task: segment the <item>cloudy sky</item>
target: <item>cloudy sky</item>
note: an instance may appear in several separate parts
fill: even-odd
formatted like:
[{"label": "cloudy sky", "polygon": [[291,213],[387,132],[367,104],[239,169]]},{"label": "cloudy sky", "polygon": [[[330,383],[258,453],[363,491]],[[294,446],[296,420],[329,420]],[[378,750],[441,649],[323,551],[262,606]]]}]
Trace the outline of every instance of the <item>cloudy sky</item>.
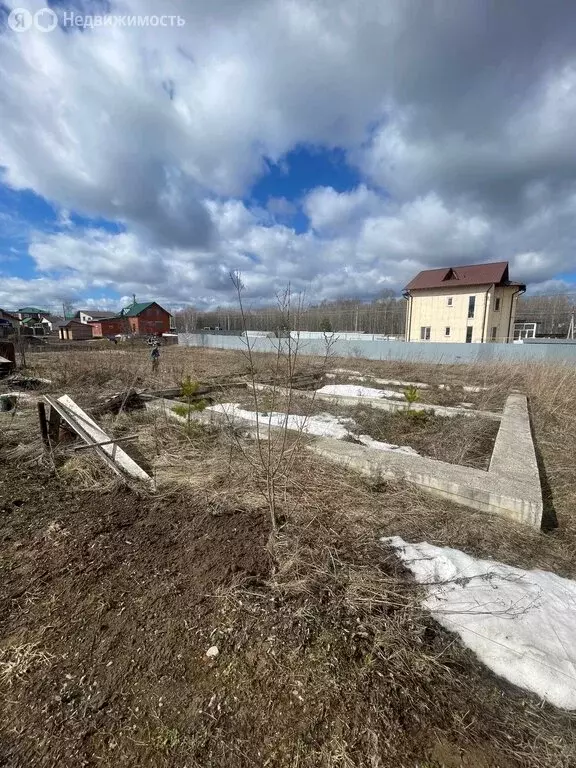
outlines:
[{"label": "cloudy sky", "polygon": [[[529,282],[532,291],[574,290],[576,266],[576,3],[565,0],[185,0],[138,0],[50,3],[60,22],[51,32],[40,24],[13,31],[10,13],[16,6],[37,13],[45,3],[10,0],[0,6],[0,306],[55,305],[66,299],[82,305],[117,308],[129,294],[174,306],[193,303],[202,308],[232,300],[229,271],[240,270],[251,302],[266,303],[288,282],[314,300],[351,296],[369,299],[386,290],[398,291],[421,268],[509,259],[512,279]],[[165,15],[163,26],[127,26],[122,16]],[[115,14],[111,23],[90,27],[87,17]],[[65,22],[72,12],[83,24]]]}]

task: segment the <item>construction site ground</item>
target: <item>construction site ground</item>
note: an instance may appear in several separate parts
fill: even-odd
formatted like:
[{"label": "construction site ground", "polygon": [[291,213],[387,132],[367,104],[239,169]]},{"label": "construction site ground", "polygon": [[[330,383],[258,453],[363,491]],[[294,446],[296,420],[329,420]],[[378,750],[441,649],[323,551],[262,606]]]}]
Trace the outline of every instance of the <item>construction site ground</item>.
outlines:
[{"label": "construction site ground", "polygon": [[[474,399],[477,407],[497,407],[513,387],[528,394],[547,503],[559,526],[547,534],[431,497],[401,483],[374,482],[323,462],[297,443],[287,471],[278,480],[275,532],[263,488],[258,444],[216,426],[193,424],[191,428],[143,409],[103,415],[98,421],[111,436],[138,434],[126,447],[155,480],[153,489],[123,483],[89,451],[72,452],[70,444],[43,452],[35,404],[40,393],[70,394],[87,411],[98,399],[133,388],[155,390],[178,386],[188,375],[197,382],[221,376],[265,379],[278,373],[273,356],[255,356],[252,367],[241,353],[172,348],[163,350],[160,372],[152,375],[146,347],[119,347],[112,349],[29,354],[26,374],[52,382],[27,391],[15,411],[0,413],[0,698],[0,765],[13,767],[140,766],[147,767],[272,766],[470,768],[542,766],[564,768],[576,764],[576,717],[496,678],[476,657],[420,607],[421,589],[380,537],[398,535],[409,541],[426,541],[526,568],[543,568],[573,579],[576,575],[576,471],[573,465],[576,434],[572,404],[576,375],[570,367],[422,366],[358,360],[329,360],[330,367],[358,369],[377,376],[449,385],[443,404],[461,403],[460,385],[491,387]],[[326,361],[301,358],[302,374],[325,367]]]}]

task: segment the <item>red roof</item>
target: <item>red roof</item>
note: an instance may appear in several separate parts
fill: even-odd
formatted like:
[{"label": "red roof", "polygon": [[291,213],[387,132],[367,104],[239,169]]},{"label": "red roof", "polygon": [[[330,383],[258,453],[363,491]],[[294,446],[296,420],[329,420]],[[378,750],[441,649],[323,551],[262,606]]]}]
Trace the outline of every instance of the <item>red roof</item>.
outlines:
[{"label": "red roof", "polygon": [[508,262],[500,262],[472,265],[457,266],[423,271],[410,281],[404,290],[413,290],[455,287],[463,286],[486,285],[494,284],[499,285],[522,285],[510,281],[508,274]]}]

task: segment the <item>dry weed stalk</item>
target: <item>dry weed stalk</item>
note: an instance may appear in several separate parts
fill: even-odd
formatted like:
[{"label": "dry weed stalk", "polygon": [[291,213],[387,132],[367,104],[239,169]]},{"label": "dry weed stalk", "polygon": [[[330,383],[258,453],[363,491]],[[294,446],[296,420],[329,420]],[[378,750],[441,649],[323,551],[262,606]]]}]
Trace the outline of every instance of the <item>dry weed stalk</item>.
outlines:
[{"label": "dry weed stalk", "polygon": [[[247,316],[242,295],[243,285],[239,273],[231,273],[230,277],[236,292],[244,337],[246,341],[244,353],[248,365],[249,391],[256,417],[257,458],[256,463],[238,440],[239,446],[245,459],[256,476],[264,477],[262,491],[267,503],[274,535],[278,533],[278,495],[283,483],[284,489],[293,466],[293,462],[305,434],[306,424],[312,410],[314,398],[310,398],[308,410],[296,431],[288,428],[288,417],[279,428],[272,427],[272,415],[278,407],[281,399],[287,416],[291,413],[294,399],[294,379],[298,368],[300,347],[299,336],[293,337],[292,332],[299,328],[304,301],[303,295],[293,296],[290,285],[276,297],[281,322],[276,335],[271,388],[266,391],[270,412],[265,433],[261,432],[262,417],[267,418],[261,411],[261,400],[257,379],[257,367],[247,330]],[[331,355],[331,344],[327,342],[321,370],[326,370],[327,362]],[[279,383],[284,376],[286,380],[286,387],[280,387]]]}]

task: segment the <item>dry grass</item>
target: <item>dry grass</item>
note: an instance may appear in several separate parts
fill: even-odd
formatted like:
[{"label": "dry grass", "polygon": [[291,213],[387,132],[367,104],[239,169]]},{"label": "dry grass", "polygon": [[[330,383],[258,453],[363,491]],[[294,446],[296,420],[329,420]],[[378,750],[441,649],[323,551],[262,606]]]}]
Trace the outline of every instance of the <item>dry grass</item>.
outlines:
[{"label": "dry grass", "polygon": [[[573,394],[576,389],[576,372],[572,365],[531,364],[433,365],[337,358],[330,361],[330,366],[352,369],[378,377],[420,381],[435,384],[486,386],[489,390],[478,395],[477,406],[489,409],[496,402],[501,404],[507,392],[515,388],[525,392],[529,397],[537,448],[540,454],[543,479],[550,487],[546,495],[553,504],[560,526],[554,537],[576,554],[576,522],[573,510],[576,506],[576,473],[572,460],[576,447],[576,413],[573,408]],[[149,369],[146,348],[42,354],[30,355],[32,372],[53,379],[53,390],[59,393],[67,390],[87,406],[95,397],[128,387],[136,380],[143,386],[176,386],[187,374],[197,380],[223,375],[247,375],[248,362],[241,352],[172,347],[164,349],[160,375],[156,380]],[[254,360],[258,376],[264,376],[272,371],[275,363],[274,355],[254,354]],[[319,359],[300,357],[301,369],[317,368],[322,364]],[[174,425],[162,425],[168,442],[172,440]],[[315,403],[311,412],[309,402],[302,407],[309,413],[324,409],[324,404]],[[159,440],[160,429],[156,420],[155,442]],[[235,393],[225,392],[226,400],[235,399]]]},{"label": "dry grass", "polygon": [[57,472],[61,479],[76,490],[100,492],[108,491],[122,481],[111,472],[108,466],[104,464],[100,458],[94,454],[84,451],[74,455],[60,455],[60,460],[64,462]]},{"label": "dry grass", "polygon": [[0,681],[10,686],[21,680],[33,668],[50,663],[51,654],[38,647],[38,643],[24,643],[17,645],[14,644],[0,649]]},{"label": "dry grass", "polygon": [[354,432],[358,434],[367,434],[376,439],[399,445],[410,445],[422,455],[455,464],[488,470],[493,447],[499,423],[491,420],[464,416],[446,417],[424,413],[419,415],[417,407],[415,411],[389,412],[367,406],[359,405],[347,412],[354,420],[357,426]]},{"label": "dry grass", "polygon": [[[500,402],[513,386],[528,394],[548,502],[553,503],[560,527],[548,535],[502,519],[459,507],[399,483],[373,483],[323,462],[299,447],[279,491],[282,528],[267,544],[273,566],[267,582],[231,585],[215,595],[217,613],[205,628],[207,644],[219,645],[219,661],[203,668],[189,700],[165,699],[161,715],[150,720],[145,734],[148,766],[286,766],[334,768],[442,767],[469,768],[566,768],[576,764],[576,717],[559,711],[495,678],[451,635],[440,628],[419,608],[421,593],[393,554],[378,542],[379,536],[398,535],[410,541],[425,541],[526,568],[542,568],[576,578],[576,416],[572,403],[576,385],[576,372],[570,366],[421,366],[357,360],[338,362],[379,376],[458,385],[490,385],[483,407]],[[196,425],[191,432],[160,414],[136,412],[103,422],[104,429],[139,434],[138,447],[157,479],[157,499],[171,505],[180,497],[193,510],[208,509],[217,517],[248,509],[267,514],[260,477],[248,460],[257,452],[254,442],[239,443],[229,432]],[[245,361],[235,353],[167,349],[161,373],[162,386],[173,385],[188,373],[196,378],[223,373],[241,373]],[[129,720],[116,731],[114,755],[102,764],[138,764]],[[118,365],[114,357],[103,365],[101,388],[114,389],[117,375],[125,387],[131,385],[140,359]],[[75,378],[53,372],[56,383],[90,382],[95,352],[74,360]],[[455,450],[463,452],[461,433],[449,435]],[[46,361],[44,376],[64,363]],[[162,654],[161,636],[150,639]],[[257,358],[262,372],[271,361]]]},{"label": "dry grass", "polygon": [[[531,567],[573,568],[573,563],[563,562],[553,542],[546,543],[540,535],[499,519],[471,513],[396,484],[386,484],[376,491],[359,478],[338,472],[302,455],[285,490],[285,525],[270,545],[276,568],[265,589],[230,588],[220,595],[220,628],[215,639],[225,660],[213,673],[217,702],[232,714],[234,722],[220,718],[208,733],[214,764],[224,764],[226,757],[239,765],[248,765],[254,743],[265,745],[262,754],[270,765],[341,766],[443,766],[569,766],[576,758],[572,735],[576,721],[494,679],[453,637],[439,628],[419,607],[420,591],[404,573],[393,554],[377,543],[378,535],[399,534],[410,540],[427,540]],[[237,701],[251,704],[231,706],[226,694],[233,691]],[[281,732],[271,736],[274,722],[282,722]],[[433,759],[440,753],[447,755],[447,764]]]},{"label": "dry grass", "polygon": [[[188,376],[195,380],[202,380],[221,375],[248,375],[249,365],[243,352],[230,352],[215,350],[198,350],[189,348],[167,347],[162,349],[159,372],[153,374],[149,357],[149,349],[145,346],[125,348],[121,346],[97,351],[37,353],[31,355],[28,364],[31,373],[51,379],[53,383],[51,389],[63,392],[80,394],[86,399],[105,392],[115,392],[132,387],[159,389],[177,386]],[[274,368],[270,355],[254,353],[254,360],[260,375],[271,374]]]}]

